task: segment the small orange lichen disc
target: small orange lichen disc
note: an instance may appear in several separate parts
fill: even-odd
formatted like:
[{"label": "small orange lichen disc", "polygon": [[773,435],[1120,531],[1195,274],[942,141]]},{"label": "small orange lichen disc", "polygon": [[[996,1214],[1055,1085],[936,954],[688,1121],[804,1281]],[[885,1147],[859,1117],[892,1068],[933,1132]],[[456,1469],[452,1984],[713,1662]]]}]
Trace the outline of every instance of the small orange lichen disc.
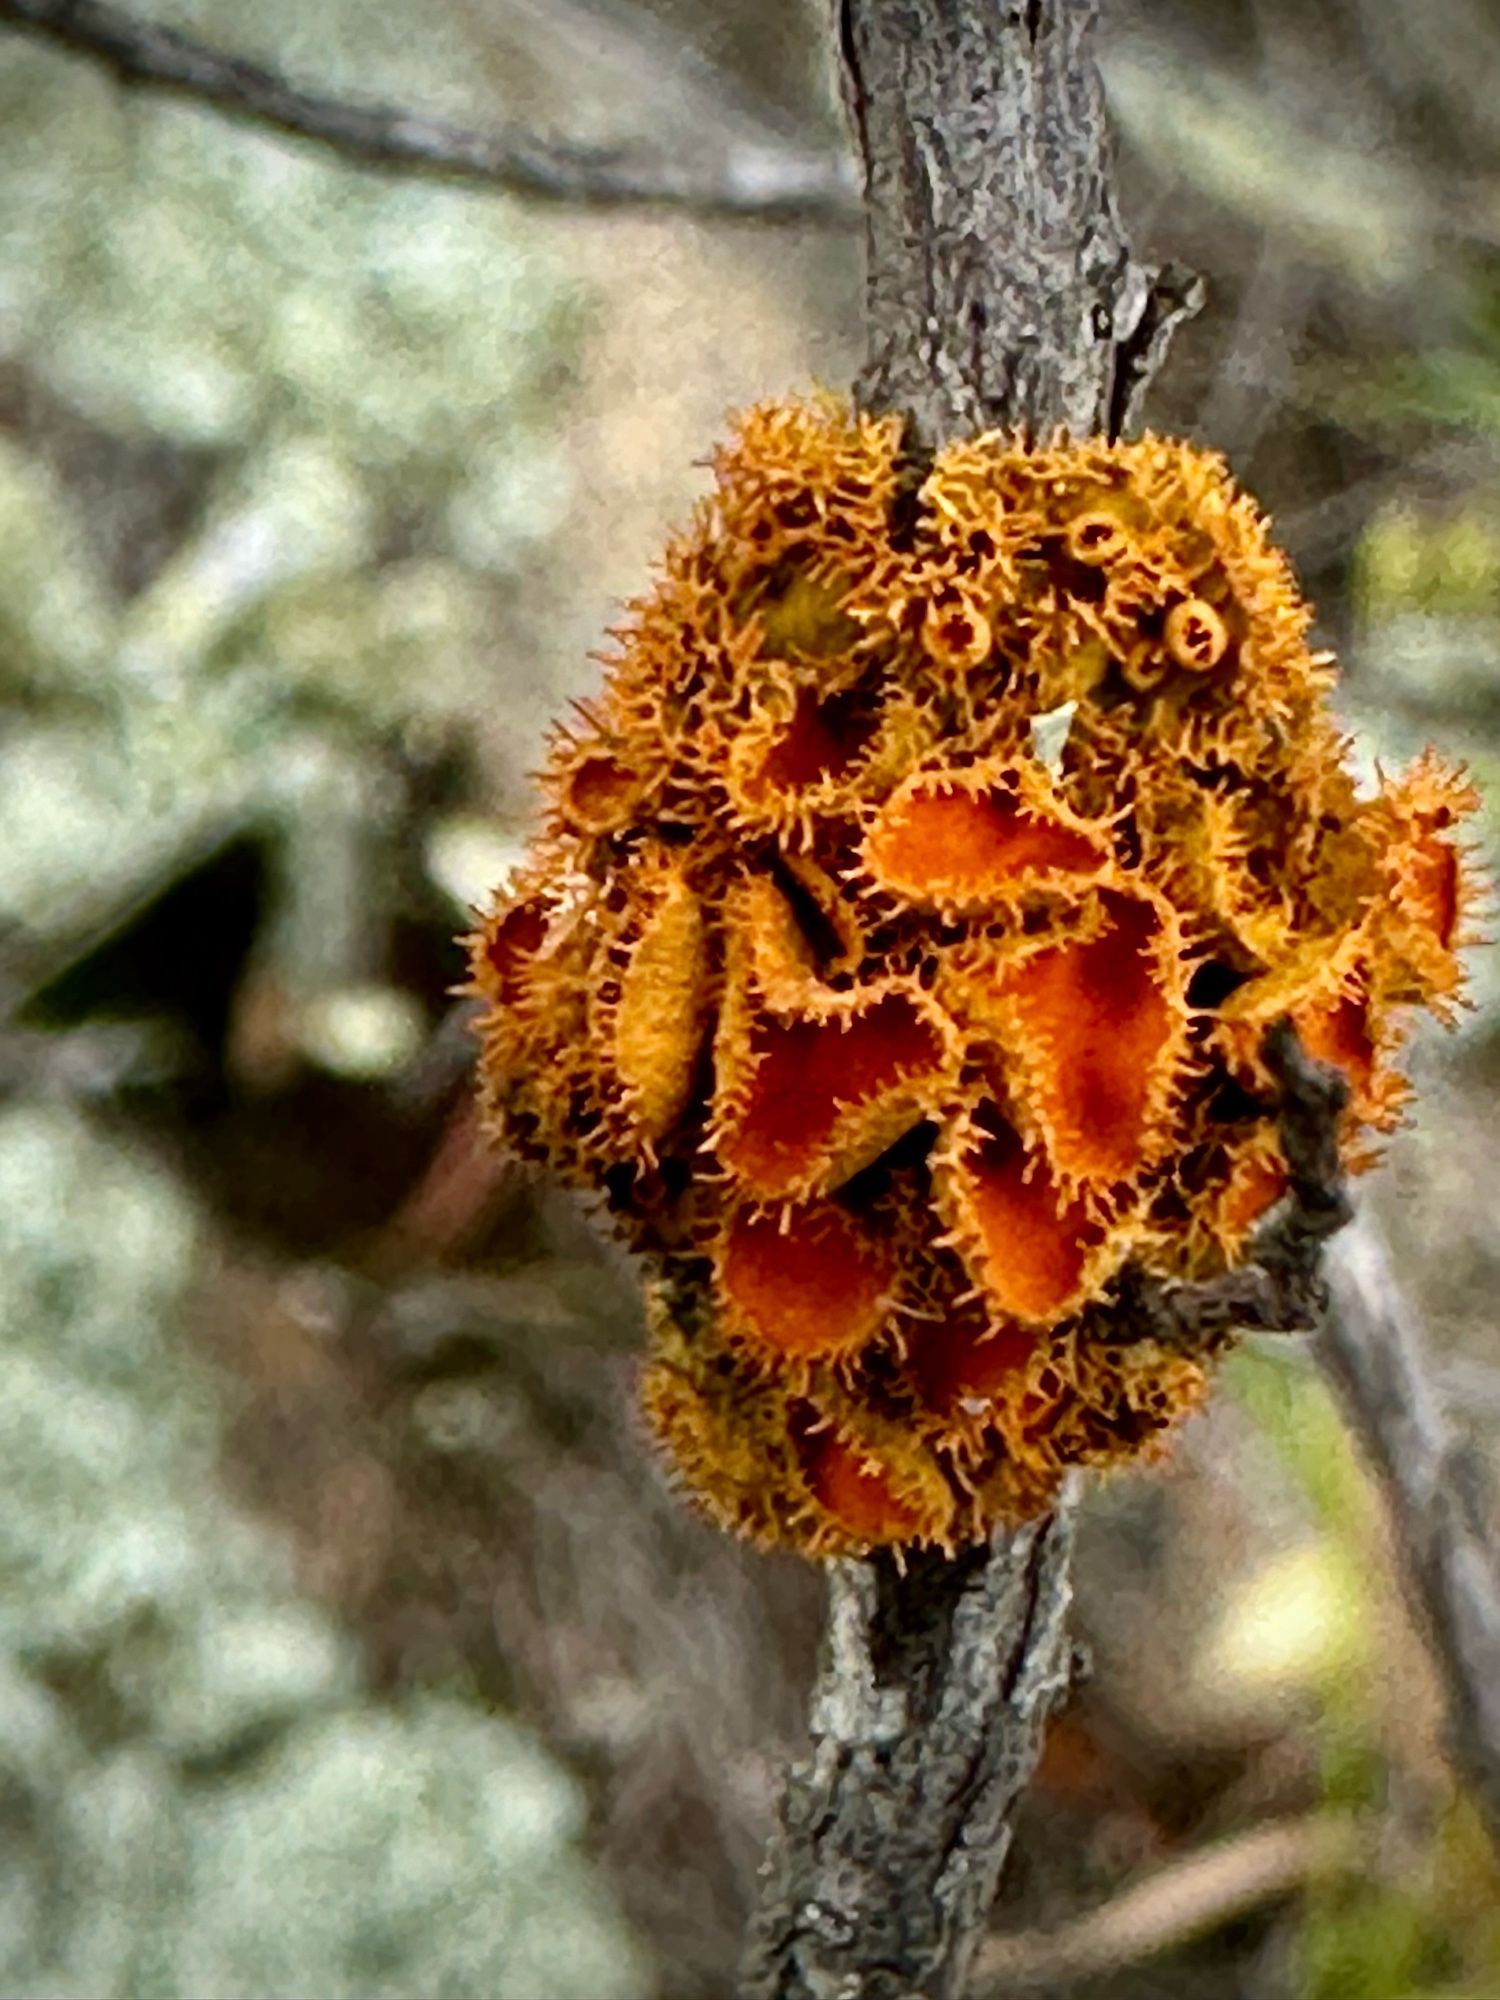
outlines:
[{"label": "small orange lichen disc", "polygon": [[1042,1156],[1028,1155],[1019,1134],[1003,1125],[995,1135],[985,1134],[960,1153],[950,1172],[958,1245],[985,1294],[999,1312],[1034,1325],[1054,1325],[1080,1302],[1085,1274],[1103,1239],[1080,1200],[1064,1200]]},{"label": "small orange lichen disc", "polygon": [[1091,566],[1108,564],[1127,556],[1131,547],[1131,538],[1124,522],[1113,514],[1102,511],[1090,511],[1077,516],[1069,523],[1066,533],[1067,547],[1075,560]]},{"label": "small orange lichen disc", "polygon": [[761,1022],[754,1030],[749,1053],[753,1068],[743,1101],[730,1112],[717,1148],[721,1160],[757,1199],[774,1200],[837,1187],[922,1117],[923,1085],[941,1077],[947,1060],[943,1036],[916,995],[892,990],[859,1009],[820,1018]]},{"label": "small orange lichen disc", "polygon": [[923,624],[923,645],[935,663],[959,669],[973,668],[983,662],[991,650],[993,641],[990,624],[982,611],[958,593],[947,590],[929,605]]},{"label": "small orange lichen disc", "polygon": [[1347,1171],[1372,1163],[1369,1134],[1395,1125],[1406,1091],[1395,1061],[1412,1007],[1452,1017],[1477,893],[1460,836],[1475,790],[1429,752],[1363,797],[1330,706],[1332,660],[1309,649],[1310,612],[1262,517],[1217,456],[1177,440],[959,439],[936,452],[915,487],[898,418],[868,419],[827,398],[753,409],[713,460],[716,488],[618,633],[599,696],[556,738],[543,778],[545,830],[525,868],[469,942],[486,1111],[502,1142],[598,1194],[629,1245],[653,1261],[642,1399],[662,1444],[709,1513],[741,1534],[823,1556],[911,1540],[947,1549],[1049,1506],[1068,1468],[1142,1456],[1204,1394],[1208,1356],[1110,1336],[1122,1266],[1167,1282],[1210,1280],[1240,1259],[1288,1183],[1266,1033],[1289,1016],[1310,1053],[1343,1069],[1352,1087],[1337,1139]]},{"label": "small orange lichen disc", "polygon": [[782,792],[802,790],[829,776],[845,773],[857,759],[873,731],[873,720],[856,721],[849,703],[836,697],[821,702],[812,690],[799,690],[792,718],[767,753],[759,770],[762,782]]},{"label": "small orange lichen disc", "polygon": [[810,1439],[805,1451],[804,1469],[809,1489],[817,1501],[858,1541],[877,1546],[911,1539],[922,1527],[921,1510],[898,1493],[893,1473],[870,1453],[832,1431]]},{"label": "small orange lichen disc", "polygon": [[848,1217],[827,1203],[792,1212],[786,1219],[744,1210],[732,1219],[718,1259],[719,1289],[725,1305],[752,1342],[776,1355],[814,1357],[853,1351],[868,1343],[881,1326],[892,1272],[889,1255]]},{"label": "small orange lichen disc", "polygon": [[1004,1391],[1014,1389],[1023,1378],[1042,1338],[1035,1328],[973,1319],[958,1313],[936,1324],[917,1327],[910,1338],[911,1366],[924,1400],[946,1415],[961,1401],[985,1403]]},{"label": "small orange lichen disc", "polygon": [[1109,927],[1098,937],[1068,943],[1027,959],[1006,977],[1001,991],[1012,1007],[1023,1049],[1022,1091],[1045,1129],[1054,1166],[1070,1178],[1107,1183],[1132,1181],[1150,1161],[1163,1136],[1157,1128],[1164,1070],[1174,1036],[1186,1024],[1183,1000],[1169,989],[1160,961],[1161,918],[1153,904],[1121,895],[1107,897]]},{"label": "small orange lichen disc", "polygon": [[591,750],[578,757],[565,776],[560,802],[564,820],[589,833],[609,832],[627,822],[642,790],[642,777],[611,752]]},{"label": "small orange lichen disc", "polygon": [[548,911],[545,901],[538,897],[497,913],[482,932],[474,960],[476,983],[484,994],[504,1006],[515,1007],[523,997],[526,974],[548,931]]},{"label": "small orange lichen disc", "polygon": [[1174,606],[1165,619],[1163,634],[1168,652],[1177,664],[1192,671],[1209,672],[1220,663],[1228,645],[1228,635],[1221,617],[1212,605],[1198,599],[1189,599]]}]

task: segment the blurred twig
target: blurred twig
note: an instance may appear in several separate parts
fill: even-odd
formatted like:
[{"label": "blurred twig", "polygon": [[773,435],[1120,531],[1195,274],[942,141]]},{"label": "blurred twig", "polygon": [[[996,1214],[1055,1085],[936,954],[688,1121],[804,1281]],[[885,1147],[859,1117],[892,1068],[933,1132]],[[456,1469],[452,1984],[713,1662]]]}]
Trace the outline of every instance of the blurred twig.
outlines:
[{"label": "blurred twig", "polygon": [[1447,1691],[1451,1754],[1472,1789],[1492,1838],[1500,1847],[1500,1566],[1478,1456],[1448,1423],[1435,1383],[1435,1370],[1422,1331],[1404,1299],[1374,1221],[1362,1216],[1330,1257],[1331,1306],[1317,1339],[1318,1358],[1338,1391],[1347,1419],[1385,1488],[1407,1585],[1423,1614]]},{"label": "blurred twig", "polygon": [[99,0],[0,0],[0,21],[104,66],[122,83],[209,104],[229,115],[317,143],[365,165],[442,179],[485,184],[534,200],[598,208],[632,206],[672,207],[725,218],[846,220],[858,212],[848,161],[823,149],[796,149],[777,136],[758,143],[741,135],[725,139],[713,157],[685,164],[635,148],[571,145],[522,130],[476,133],[403,107],[361,104],[300,89],[274,70],[235,56]]},{"label": "blurred twig", "polygon": [[1321,1813],[1264,1825],[1174,1860],[1062,1929],[995,1937],[985,1945],[975,1966],[980,2000],[1009,2000],[1012,1995],[1053,1992],[1061,1985],[1106,1976],[1183,1946],[1317,1880],[1349,1873],[1360,1865],[1366,1843],[1353,1819]]}]

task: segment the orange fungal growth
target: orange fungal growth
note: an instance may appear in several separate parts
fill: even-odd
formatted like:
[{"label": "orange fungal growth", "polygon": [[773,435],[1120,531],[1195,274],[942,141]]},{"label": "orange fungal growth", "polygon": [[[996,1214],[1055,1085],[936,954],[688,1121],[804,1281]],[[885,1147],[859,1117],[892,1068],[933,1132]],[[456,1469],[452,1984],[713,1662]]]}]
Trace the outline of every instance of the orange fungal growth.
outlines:
[{"label": "orange fungal growth", "polygon": [[983,1414],[976,1406],[990,1406],[998,1397],[1022,1393],[1030,1364],[1038,1351],[1040,1338],[1035,1329],[994,1322],[984,1315],[955,1309],[937,1324],[921,1328],[911,1340],[911,1368],[922,1399],[948,1417],[965,1407],[971,1415]]},{"label": "orange fungal growth", "polygon": [[956,1241],[984,1297],[996,1312],[1035,1326],[1055,1326],[1080,1304],[1085,1292],[1084,1278],[1105,1240],[1080,1200],[1063,1197],[1043,1154],[1028,1155],[1018,1133],[1002,1126],[993,1136],[981,1129],[948,1168]]},{"label": "orange fungal growth", "polygon": [[493,920],[475,956],[476,982],[486,996],[515,1013],[523,1009],[527,986],[527,975],[548,931],[546,905],[539,899],[513,903]]},{"label": "orange fungal growth", "polygon": [[1375,1075],[1377,1052],[1369,1026],[1369,1008],[1366,999],[1343,992],[1332,999],[1293,1009],[1292,1018],[1305,1052],[1317,1059],[1334,1065],[1343,1072],[1356,1092],[1367,1091]]},{"label": "orange fungal growth", "polygon": [[1212,1279],[1246,1256],[1289,1185],[1265,1036],[1281,1019],[1350,1082],[1338,1141],[1348,1170],[1367,1166],[1407,1094],[1396,1060],[1414,1008],[1448,1018],[1459,1001],[1477,891],[1462,840],[1474,788],[1430,752],[1362,797],[1329,708],[1333,662],[1308,646],[1311,615],[1261,516],[1216,456],[1170,438],[1040,444],[995,435],[954,442],[914,476],[896,419],[869,420],[827,398],[753,409],[714,459],[715,491],[617,635],[600,692],[557,737],[542,783],[547,811],[534,853],[469,941],[486,1108],[499,1141],[598,1197],[648,1269],[647,1418],[689,1492],[735,1533],[823,1556],[917,1541],[949,1549],[1047,1507],[1068,1470],[1149,1455],[1207,1391],[1210,1355],[1110,1335],[1114,1289],[1132,1271],[1166,1281]]},{"label": "orange fungal growth", "polygon": [[1182,968],[1168,918],[1151,902],[1107,892],[1101,899],[1108,924],[1097,936],[1074,939],[1021,960],[1000,982],[1014,1022],[1013,1035],[1026,1076],[1033,1115],[1041,1122],[1054,1168],[1071,1182],[1107,1187],[1134,1183],[1171,1138],[1164,1098],[1184,1051],[1187,1016]]},{"label": "orange fungal growth", "polygon": [[1099,874],[1109,857],[1108,843],[1099,831],[1080,823],[1026,771],[1000,773],[998,782],[983,768],[925,775],[906,781],[880,810],[864,850],[872,879],[925,906],[981,911],[1035,889]]},{"label": "orange fungal growth", "polygon": [[922,1118],[924,1101],[944,1078],[946,1039],[923,995],[892,988],[864,1001],[816,1016],[760,1023],[749,1038],[750,1077],[724,1117],[715,1149],[744,1189],[757,1199],[771,1200],[836,1188],[876,1158]]},{"label": "orange fungal growth", "polygon": [[567,772],[559,790],[559,812],[565,826],[589,833],[606,833],[627,823],[644,787],[642,776],[609,752],[590,750],[579,756]]},{"label": "orange fungal growth", "polygon": [[1163,629],[1167,651],[1178,666],[1198,672],[1209,672],[1221,662],[1228,644],[1228,635],[1223,620],[1212,605],[1196,598],[1176,604],[1167,614]]},{"label": "orange fungal growth", "polygon": [[1234,1163],[1214,1214],[1214,1221],[1222,1239],[1236,1246],[1287,1191],[1288,1181],[1286,1166],[1278,1148],[1247,1151]]},{"label": "orange fungal growth", "polygon": [[923,1525],[922,1510],[908,1497],[903,1497],[893,1470],[878,1458],[835,1432],[813,1439],[806,1451],[805,1478],[815,1500],[845,1534],[863,1545],[910,1541],[919,1535]]},{"label": "orange fungal growth", "polygon": [[613,1037],[613,1067],[641,1130],[654,1140],[662,1136],[686,1107],[702,1038],[708,970],[705,929],[698,899],[681,875],[671,875],[631,950],[619,982]]},{"label": "orange fungal growth", "polygon": [[718,1293],[728,1320],[743,1330],[746,1340],[771,1357],[820,1357],[856,1352],[877,1334],[884,1320],[893,1262],[887,1247],[835,1207],[822,1203],[777,1219],[773,1214],[742,1211],[730,1221],[718,1260]]},{"label": "orange fungal growth", "polygon": [[933,662],[961,670],[977,667],[990,652],[993,640],[991,627],[983,611],[952,589],[943,592],[929,605],[923,624],[923,644]]}]

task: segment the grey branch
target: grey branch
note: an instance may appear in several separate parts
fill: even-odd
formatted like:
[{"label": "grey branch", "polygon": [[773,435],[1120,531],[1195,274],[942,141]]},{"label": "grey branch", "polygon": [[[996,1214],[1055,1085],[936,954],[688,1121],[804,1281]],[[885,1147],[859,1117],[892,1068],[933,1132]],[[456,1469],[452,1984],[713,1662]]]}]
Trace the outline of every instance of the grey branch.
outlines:
[{"label": "grey branch", "polygon": [[1118,214],[1106,115],[1092,47],[1098,0],[884,0],[840,0],[845,102],[867,173],[869,361],[860,389],[867,404],[908,412],[918,447],[993,428],[1117,435],[1131,423],[1174,328],[1202,302],[1199,281],[1174,265],[1160,272],[1134,260]]},{"label": "grey branch", "polygon": [[572,146],[523,131],[471,132],[402,107],[359,104],[299,89],[274,70],[221,51],[100,0],[0,0],[0,22],[94,61],[126,84],[210,105],[234,117],[317,143],[366,166],[501,189],[532,200],[597,208],[634,206],[675,208],[723,218],[847,220],[856,213],[854,178],[847,161],[823,149],[795,149],[772,135],[760,144],[741,135],[725,142],[714,158],[685,165],[635,149]]},{"label": "grey branch", "polygon": [[1446,1685],[1450,1754],[1472,1789],[1493,1841],[1500,1847],[1500,1562],[1479,1456],[1452,1428],[1442,1408],[1424,1335],[1403,1299],[1378,1231],[1363,1217],[1329,1258],[1332,1303],[1317,1340],[1318,1357],[1338,1392],[1350,1427],[1372,1463],[1387,1495],[1408,1590],[1420,1611]]},{"label": "grey branch", "polygon": [[[945,439],[997,425],[1118,431],[1160,363],[1173,325],[1196,306],[1196,285],[1179,272],[1164,276],[1135,264],[1117,216],[1103,103],[1093,59],[1094,0],[838,0],[845,100],[866,180],[868,364],[857,391],[864,409],[902,413],[913,466]],[[1036,1767],[1049,1717],[1068,1690],[1073,1662],[1066,1626],[1074,1496],[1070,1489],[1054,1515],[951,1560],[927,1551],[833,1567],[829,1634],[812,1716],[812,1757],[789,1775],[743,1971],[746,2000],[959,2000],[1010,1843],[1014,1810]]]},{"label": "grey branch", "polygon": [[953,1560],[919,1558],[904,1574],[888,1556],[832,1566],[829,1632],[812,1712],[813,1758],[792,1776],[766,1867],[766,1890],[751,1938],[743,1990],[747,2000],[956,2000],[964,1991],[974,1944],[987,1919],[1010,1840],[1013,1811],[1032,1774],[1045,1721],[1070,1684],[1071,1650],[1067,1632],[1072,1502],[1047,1519]]}]

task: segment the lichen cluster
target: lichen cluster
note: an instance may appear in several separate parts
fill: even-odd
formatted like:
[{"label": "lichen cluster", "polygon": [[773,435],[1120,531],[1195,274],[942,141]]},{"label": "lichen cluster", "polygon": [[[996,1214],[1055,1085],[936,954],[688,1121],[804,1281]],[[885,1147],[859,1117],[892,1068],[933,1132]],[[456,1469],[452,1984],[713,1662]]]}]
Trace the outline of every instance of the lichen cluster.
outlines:
[{"label": "lichen cluster", "polygon": [[504,1143],[602,1194],[626,1239],[653,1262],[645,1408],[688,1483],[717,1518],[759,1539],[828,1553],[917,1540],[951,1547],[1046,1505],[1065,1468],[1138,1455],[1205,1390],[1205,1362],[1109,1325],[1108,1293],[1127,1262],[1171,1280],[1231,1267],[1286,1185],[1265,1030],[1289,1014],[1308,1050],[1348,1073],[1345,1159],[1361,1168],[1404,1098],[1394,1054],[1411,1007],[1453,1008],[1468,891],[1453,831],[1473,795],[1431,756],[1361,800],[1326,705],[1333,667],[1308,647],[1309,614],[1261,518],[1216,457],[1169,439],[1031,447],[997,435],[949,446],[922,477],[903,468],[899,428],[824,403],[756,409],[716,461],[717,491],[620,634],[601,695],[556,742],[544,780],[549,819],[529,862],[471,942],[488,1100]]}]

